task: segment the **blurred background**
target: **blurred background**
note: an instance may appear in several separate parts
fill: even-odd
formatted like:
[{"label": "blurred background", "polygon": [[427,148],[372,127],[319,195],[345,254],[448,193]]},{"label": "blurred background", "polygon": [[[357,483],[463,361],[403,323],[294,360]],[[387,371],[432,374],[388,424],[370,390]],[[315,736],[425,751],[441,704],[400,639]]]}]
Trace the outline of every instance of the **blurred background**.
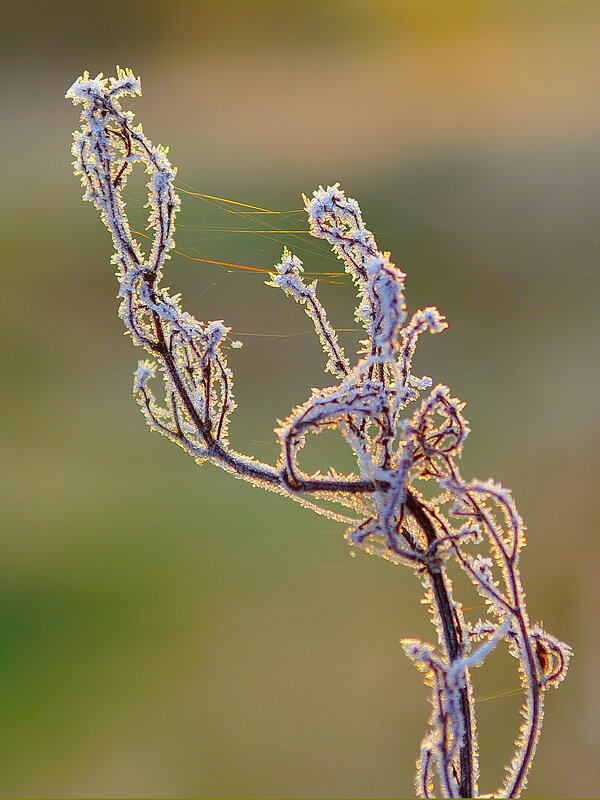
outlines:
[{"label": "blurred background", "polygon": [[[567,683],[547,697],[547,717],[527,794],[540,797],[599,796],[600,690],[598,628],[598,243],[600,239],[600,2],[369,0],[214,2],[25,2],[3,5],[0,156],[2,165],[2,453],[0,565],[0,795],[14,797],[392,797],[412,795],[414,763],[428,714],[426,689],[397,642],[403,636],[431,637],[418,583],[409,572],[361,555],[352,560],[337,525],[195,462],[146,427],[130,391],[137,357],[119,322],[109,238],[71,173],[70,138],[79,116],[63,95],[82,70],[112,74],[116,63],[140,73],[145,95],[129,104],[153,141],[169,145],[184,189],[290,213],[266,216],[228,213],[243,208],[185,194],[167,284],[183,292],[186,307],[202,319],[224,318],[245,347],[230,353],[240,407],[232,420],[232,444],[275,461],[273,422],[325,381],[320,349],[300,308],[262,283],[265,275],[193,261],[196,257],[270,268],[287,242],[313,273],[339,270],[337,262],[306,235],[299,194],[338,180],[360,202],[367,224],[406,272],[409,311],[433,303],[449,318],[449,331],[421,342],[415,371],[446,383],[465,401],[473,430],[463,460],[464,475],[497,479],[512,488],[530,532],[522,566],[531,616],[576,649]],[[494,790],[519,724],[514,661],[499,655],[475,676],[481,732],[482,792]],[[353,293],[347,279],[323,278],[320,291],[336,326],[353,328]],[[322,436],[307,457],[323,468],[342,453],[335,438]],[[144,220],[143,178],[133,179],[128,207],[135,222]]]}]

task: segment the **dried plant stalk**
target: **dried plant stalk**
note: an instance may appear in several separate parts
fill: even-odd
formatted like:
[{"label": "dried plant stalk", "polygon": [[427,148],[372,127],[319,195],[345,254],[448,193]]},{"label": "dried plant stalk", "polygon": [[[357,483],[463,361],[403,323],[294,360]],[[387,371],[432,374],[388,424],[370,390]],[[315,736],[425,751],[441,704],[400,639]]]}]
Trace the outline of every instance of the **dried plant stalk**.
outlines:
[{"label": "dried plant stalk", "polygon": [[[359,300],[355,316],[366,332],[355,360],[347,357],[317,295],[317,282],[305,283],[301,261],[285,249],[267,284],[281,289],[302,306],[314,325],[335,383],[316,390],[275,430],[282,453],[276,465],[264,463],[229,446],[228,420],[235,407],[232,376],[223,348],[230,330],[221,320],[202,323],[181,308],[180,299],[161,287],[162,269],[173,248],[174,220],[181,203],[174,189],[175,173],[164,148],[152,145],[129,111],[121,110],[120,97],[141,94],[140,80],[129,70],[117,70],[116,78],[91,77],[86,73],[70,87],[66,96],[82,106],[81,127],[73,136],[74,171],[81,176],[86,199],[94,203],[112,237],[121,303],[119,313],[134,343],[147,351],[152,360],[139,362],[133,390],[149,425],[182,447],[199,462],[207,460],[244,480],[291,498],[344,524],[349,545],[411,568],[422,583],[437,636],[437,646],[408,638],[403,646],[431,689],[431,713],[417,765],[416,788],[420,796],[473,797],[478,793],[478,748],[470,670],[482,665],[488,655],[503,641],[518,664],[524,697],[523,720],[504,782],[493,797],[518,797],[525,785],[540,733],[545,690],[564,679],[572,650],[528,619],[518,562],[525,540],[524,526],[510,492],[495,481],[464,480],[457,464],[469,430],[461,402],[445,387],[411,374],[412,360],[420,334],[442,332],[447,322],[434,306],[417,311],[407,321],[404,294],[404,274],[379,247],[364,223],[359,206],[336,185],[319,189],[304,199],[311,235],[328,242],[355,284]],[[340,432],[356,456],[357,474],[306,474],[297,459],[307,437],[328,428]],[[138,161],[147,169],[152,248],[147,258],[130,230],[123,197],[128,175]],[[454,595],[446,564],[454,560],[466,574],[486,605],[486,618],[470,625]],[[159,403],[149,386],[158,371],[163,378],[164,400]],[[419,488],[425,480],[437,484],[437,496],[428,500]]]}]

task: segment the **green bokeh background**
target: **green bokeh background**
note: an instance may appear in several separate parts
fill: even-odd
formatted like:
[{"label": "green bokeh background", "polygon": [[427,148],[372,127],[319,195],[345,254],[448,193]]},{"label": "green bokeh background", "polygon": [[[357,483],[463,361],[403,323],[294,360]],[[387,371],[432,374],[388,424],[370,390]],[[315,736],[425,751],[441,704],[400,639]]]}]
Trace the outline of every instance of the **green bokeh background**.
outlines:
[{"label": "green bokeh background", "polygon": [[[2,7],[1,243],[3,256],[0,595],[0,796],[111,797],[390,797],[411,795],[414,762],[427,717],[426,692],[397,642],[403,636],[431,636],[415,579],[408,572],[363,556],[352,559],[336,525],[192,460],[146,428],[130,393],[136,354],[117,320],[110,240],[71,174],[69,144],[78,114],[62,97],[83,69],[111,74],[117,63],[141,73],[145,95],[131,104],[150,138],[169,145],[182,182],[198,191],[277,209],[298,209],[300,192],[337,180],[360,202],[368,224],[406,272],[409,309],[435,303],[450,321],[450,330],[421,344],[416,369],[448,384],[466,403],[473,431],[464,456],[464,475],[493,476],[512,488],[530,530],[522,565],[531,615],[576,649],[567,683],[548,697],[547,719],[527,794],[534,797],[599,796],[600,689],[598,631],[598,242],[600,238],[600,2],[333,1],[327,2],[67,2],[26,2]],[[320,351],[302,312],[251,273],[214,267],[177,256],[169,265],[168,284],[183,292],[187,307],[202,319],[223,317],[241,337],[246,346],[230,353],[240,407],[231,422],[234,445],[274,460],[273,423],[323,380]],[[248,224],[196,198],[184,196],[177,244],[183,253],[268,267],[279,257],[284,237],[216,233],[213,228]],[[518,684],[513,662],[499,655],[477,675],[484,792],[496,787],[518,726],[518,700],[506,693]],[[335,325],[352,327],[352,288],[346,282],[321,285]],[[329,257],[295,234],[289,241],[311,272],[337,268]],[[338,442],[321,436],[309,457],[325,468]],[[128,204],[135,219],[144,215],[139,180]],[[303,225],[294,215],[277,219],[280,227]]]}]

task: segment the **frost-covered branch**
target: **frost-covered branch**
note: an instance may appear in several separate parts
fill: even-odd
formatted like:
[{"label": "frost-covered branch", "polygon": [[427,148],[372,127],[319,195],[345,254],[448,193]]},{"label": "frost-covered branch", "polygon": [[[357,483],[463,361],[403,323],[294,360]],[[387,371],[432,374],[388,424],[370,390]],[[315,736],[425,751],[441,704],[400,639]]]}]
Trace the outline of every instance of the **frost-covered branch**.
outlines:
[{"label": "frost-covered branch", "polygon": [[[175,218],[181,204],[174,187],[176,171],[168,161],[166,149],[152,144],[120,104],[122,96],[140,94],[140,82],[131,71],[118,69],[116,78],[81,76],[66,93],[73,103],[82,105],[81,127],[74,135],[74,165],[84,187],[84,198],[94,203],[112,237],[121,303],[119,313],[134,344],[144,349],[151,359],[139,361],[133,388],[149,426],[169,438],[200,462],[207,460],[254,485],[278,492],[344,523],[349,545],[411,568],[422,583],[437,636],[437,645],[406,639],[403,646],[431,689],[431,715],[418,762],[416,784],[420,796],[474,797],[478,792],[477,731],[470,674],[503,641],[517,662],[525,698],[522,724],[505,782],[494,796],[517,797],[524,788],[542,726],[544,692],[565,678],[571,648],[529,621],[519,569],[520,554],[525,542],[525,529],[510,492],[494,481],[464,481],[457,465],[469,430],[462,403],[446,387],[412,375],[412,362],[420,335],[444,331],[447,322],[434,306],[417,311],[406,321],[403,272],[381,250],[363,221],[359,206],[336,185],[318,189],[304,200],[311,235],[327,241],[356,285],[358,300],[355,316],[366,332],[354,359],[347,357],[317,295],[317,282],[305,284],[300,260],[286,248],[268,283],[301,304],[314,326],[335,384],[313,391],[276,430],[281,453],[277,464],[268,464],[234,450],[228,442],[228,422],[236,407],[233,381],[224,346],[230,330],[222,320],[200,322],[182,308],[180,298],[161,286],[163,268],[174,246]],[[308,437],[328,428],[338,431],[352,448],[356,462],[356,474],[307,474],[298,459]],[[129,174],[139,161],[148,174],[148,205],[152,245],[146,257],[130,228],[123,198]],[[467,622],[446,569],[452,559],[461,567],[486,605],[487,617],[475,623]],[[434,481],[440,492],[433,501],[421,491],[426,481]],[[158,373],[162,378],[164,397],[159,402],[152,389]]]}]

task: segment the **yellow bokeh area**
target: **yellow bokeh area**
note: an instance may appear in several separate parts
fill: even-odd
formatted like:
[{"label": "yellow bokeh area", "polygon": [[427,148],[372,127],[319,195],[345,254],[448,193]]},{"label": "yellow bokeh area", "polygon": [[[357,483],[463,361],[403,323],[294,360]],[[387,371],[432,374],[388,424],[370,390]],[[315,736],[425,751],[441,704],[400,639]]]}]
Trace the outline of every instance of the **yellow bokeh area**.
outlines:
[{"label": "yellow bokeh area", "polygon": [[[521,568],[531,616],[576,650],[566,682],[547,698],[546,720],[527,792],[532,797],[598,796],[600,678],[597,506],[600,189],[600,3],[588,0],[466,1],[194,2],[51,3],[32,0],[3,9],[0,240],[2,245],[0,491],[0,796],[20,797],[411,797],[415,759],[428,716],[427,693],[397,640],[433,636],[413,574],[374,558],[352,557],[337,525],[195,462],[146,427],[130,391],[138,354],[121,332],[109,238],[72,174],[70,142],[79,115],[63,95],[82,70],[110,75],[118,63],[142,76],[143,97],[128,103],[152,140],[169,146],[182,196],[174,255],[164,280],[199,319],[224,319],[244,347],[228,351],[239,405],[231,420],[231,442],[240,450],[276,461],[274,425],[324,381],[321,349],[302,310],[263,281],[286,245],[301,258],[349,352],[356,341],[352,286],[326,247],[307,236],[300,193],[337,181],[360,203],[366,223],[407,276],[408,309],[437,304],[451,327],[421,342],[414,367],[464,399],[472,429],[463,460],[464,476],[493,477],[512,489],[529,531]],[[475,676],[484,793],[498,785],[520,722],[515,662],[500,651]],[[312,468],[348,468],[348,454],[332,432],[307,445],[302,462]],[[145,232],[144,177],[132,178],[127,205],[135,230]],[[457,592],[468,606],[478,602],[458,576]]]}]

